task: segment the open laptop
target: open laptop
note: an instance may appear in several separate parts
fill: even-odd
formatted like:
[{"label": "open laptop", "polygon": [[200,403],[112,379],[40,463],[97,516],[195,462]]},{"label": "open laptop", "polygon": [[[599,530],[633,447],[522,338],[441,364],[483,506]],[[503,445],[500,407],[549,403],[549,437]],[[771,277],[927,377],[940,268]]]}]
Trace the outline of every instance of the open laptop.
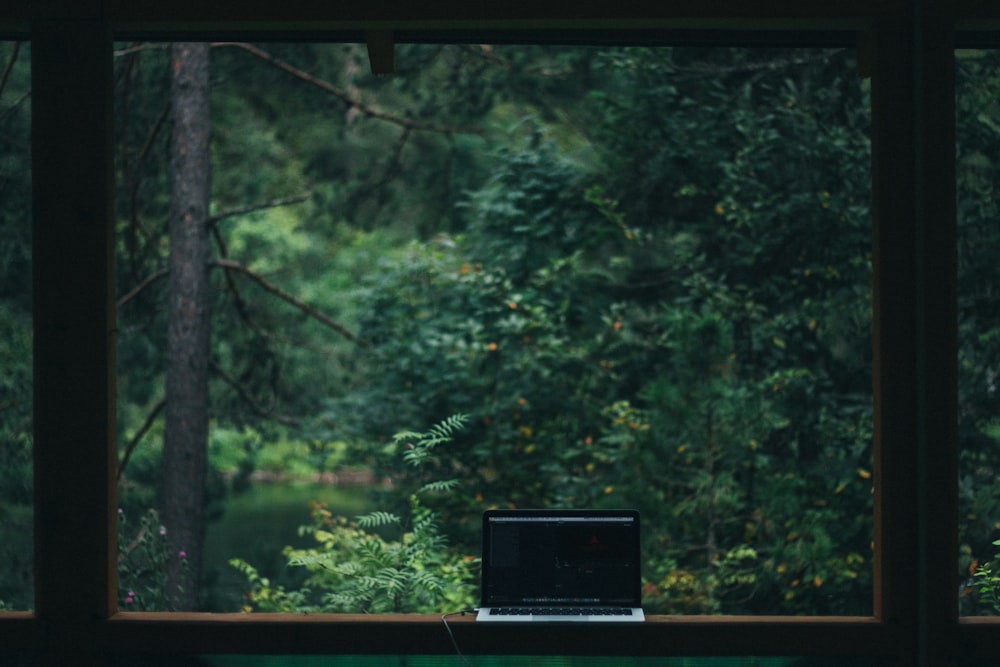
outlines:
[{"label": "open laptop", "polygon": [[482,585],[478,622],[640,622],[644,620],[640,597],[639,514],[634,510],[487,510],[483,516]]}]

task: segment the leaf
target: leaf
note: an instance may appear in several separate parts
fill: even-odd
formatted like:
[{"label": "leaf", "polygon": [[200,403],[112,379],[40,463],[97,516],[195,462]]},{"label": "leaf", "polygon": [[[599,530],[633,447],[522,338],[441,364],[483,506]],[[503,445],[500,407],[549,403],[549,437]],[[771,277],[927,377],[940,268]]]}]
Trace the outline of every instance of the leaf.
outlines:
[{"label": "leaf", "polygon": [[391,525],[401,525],[401,521],[399,517],[392,513],[384,511],[375,511],[368,514],[356,517],[358,526],[364,528],[376,528]]},{"label": "leaf", "polygon": [[460,483],[459,479],[450,479],[430,482],[423,485],[418,491],[418,493],[427,492],[436,492],[441,493],[450,491],[458,487]]}]

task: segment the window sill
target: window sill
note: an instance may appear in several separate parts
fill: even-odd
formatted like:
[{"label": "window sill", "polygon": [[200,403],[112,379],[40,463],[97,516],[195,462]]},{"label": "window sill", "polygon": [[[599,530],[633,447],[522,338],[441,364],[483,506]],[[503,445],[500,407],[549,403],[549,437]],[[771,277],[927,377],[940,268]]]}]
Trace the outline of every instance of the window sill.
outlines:
[{"label": "window sill", "polygon": [[41,643],[43,634],[40,623],[32,612],[26,611],[18,611],[14,612],[0,612],[0,651],[25,651],[35,649]]},{"label": "window sill", "polygon": [[[448,616],[448,623],[462,654],[533,655],[892,655],[895,633],[891,627],[871,617],[785,617],[649,616],[643,624],[602,625],[597,633],[592,624],[478,625],[473,616]],[[204,614],[196,613],[121,612],[100,624],[99,642],[114,652],[143,652],[309,654],[450,654],[456,652],[440,616],[417,614],[385,615]]]}]

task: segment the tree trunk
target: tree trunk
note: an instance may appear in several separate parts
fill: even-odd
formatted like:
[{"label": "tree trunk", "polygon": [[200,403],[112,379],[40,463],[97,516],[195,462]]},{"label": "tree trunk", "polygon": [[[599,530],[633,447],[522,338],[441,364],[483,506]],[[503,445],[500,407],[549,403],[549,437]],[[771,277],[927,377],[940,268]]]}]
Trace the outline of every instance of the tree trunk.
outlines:
[{"label": "tree trunk", "polygon": [[210,290],[209,277],[210,239],[208,226],[211,170],[209,141],[211,125],[209,98],[209,44],[178,43],[171,46],[171,101],[173,116],[170,172],[171,182],[169,275],[165,431],[162,477],[162,514],[170,545],[165,600],[167,610],[196,610],[199,605],[199,584],[205,528],[205,488],[207,459],[209,342],[210,338]]}]

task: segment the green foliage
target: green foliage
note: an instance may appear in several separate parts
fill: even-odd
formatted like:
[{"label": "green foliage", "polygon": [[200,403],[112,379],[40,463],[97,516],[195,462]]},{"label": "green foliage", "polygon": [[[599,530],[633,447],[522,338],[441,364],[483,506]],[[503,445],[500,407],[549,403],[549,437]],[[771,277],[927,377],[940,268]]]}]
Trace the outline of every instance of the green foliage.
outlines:
[{"label": "green foliage", "polygon": [[[866,93],[848,83],[849,62],[826,53],[803,59],[778,51],[767,64],[743,65],[740,52],[695,55],[667,50],[610,49],[588,61],[604,92],[582,97],[572,112],[586,121],[605,164],[575,161],[538,117],[524,123],[535,130],[528,144],[496,152],[493,175],[462,201],[466,233],[409,247],[410,253],[369,278],[360,325],[373,346],[367,363],[373,372],[358,413],[374,425],[403,409],[417,422],[458,409],[472,414],[474,434],[443,466],[458,473],[463,498],[476,498],[474,505],[450,498],[451,531],[474,543],[459,518],[481,505],[636,505],[647,519],[647,575],[655,609],[691,612],[867,613],[870,583],[870,481],[871,420],[869,351],[859,342],[870,339],[867,184]],[[709,82],[695,68],[719,70]]]},{"label": "green foliage", "polygon": [[[420,498],[450,491],[455,487],[451,480],[438,480],[423,484],[416,492],[406,494],[413,485],[403,478],[397,494],[407,496],[408,509],[402,516],[382,509],[358,517],[352,522],[332,514],[324,505],[315,503],[312,508],[313,523],[300,529],[301,533],[315,538],[316,546],[298,549],[290,547],[283,549],[290,567],[303,567],[309,574],[301,588],[292,590],[272,583],[247,562],[236,558],[230,563],[246,577],[249,586],[247,610],[274,611],[368,613],[439,612],[470,606],[473,602],[476,559],[461,556],[450,549],[440,527],[438,514],[422,504]],[[417,473],[431,465],[435,448],[451,441],[454,433],[467,422],[463,415],[455,415],[435,424],[425,432],[401,432],[394,437],[392,444],[395,454]]]},{"label": "green foliage", "polygon": [[997,240],[995,232],[998,209],[996,186],[1000,165],[995,156],[1000,148],[1000,77],[997,73],[1000,54],[994,51],[971,50],[956,52],[956,140],[958,232],[958,389],[960,410],[959,431],[959,570],[964,592],[979,591],[979,596],[967,594],[961,597],[962,613],[997,614],[995,577],[997,559],[994,554],[1000,523],[1000,435],[997,428],[996,376],[1000,361],[1000,310],[993,291],[1000,275],[996,259]]},{"label": "green foliage", "polygon": [[31,506],[27,504],[0,503],[0,557],[4,566],[0,569],[0,610],[24,611],[34,608],[34,598],[32,594],[32,586],[34,571],[33,557],[34,551],[32,542],[33,530],[33,514]]},{"label": "green foliage", "polygon": [[441,422],[435,424],[425,433],[405,431],[393,435],[393,445],[398,449],[402,449],[402,457],[404,462],[415,468],[420,468],[428,462],[437,446],[452,440],[455,432],[461,428],[468,420],[467,416],[459,414],[447,418]]},{"label": "green foliage", "polygon": [[162,610],[165,605],[164,590],[166,582],[165,566],[169,558],[179,558],[185,563],[186,554],[170,554],[165,528],[160,521],[158,512],[151,509],[142,515],[136,527],[129,526],[126,511],[119,509],[118,517],[118,608],[125,611],[147,611]]},{"label": "green foliage", "polygon": [[[996,569],[996,564],[1000,559],[1000,553],[994,555],[993,560],[984,563],[975,568],[973,572],[973,584],[978,593],[980,603],[985,610],[995,615],[1000,615],[1000,573]],[[992,544],[996,547],[1000,547],[1000,540],[995,540]]]},{"label": "green foliage", "polygon": [[32,369],[31,365],[32,351],[31,319],[30,312],[21,311],[15,304],[0,300],[0,368],[5,369],[0,375],[0,456],[0,503],[30,506],[32,499]]},{"label": "green foliage", "polygon": [[26,610],[33,607],[32,520],[33,469],[32,454],[32,353],[31,254],[32,242],[31,154],[30,43],[0,42],[0,148],[0,303],[0,562],[0,609]]}]

